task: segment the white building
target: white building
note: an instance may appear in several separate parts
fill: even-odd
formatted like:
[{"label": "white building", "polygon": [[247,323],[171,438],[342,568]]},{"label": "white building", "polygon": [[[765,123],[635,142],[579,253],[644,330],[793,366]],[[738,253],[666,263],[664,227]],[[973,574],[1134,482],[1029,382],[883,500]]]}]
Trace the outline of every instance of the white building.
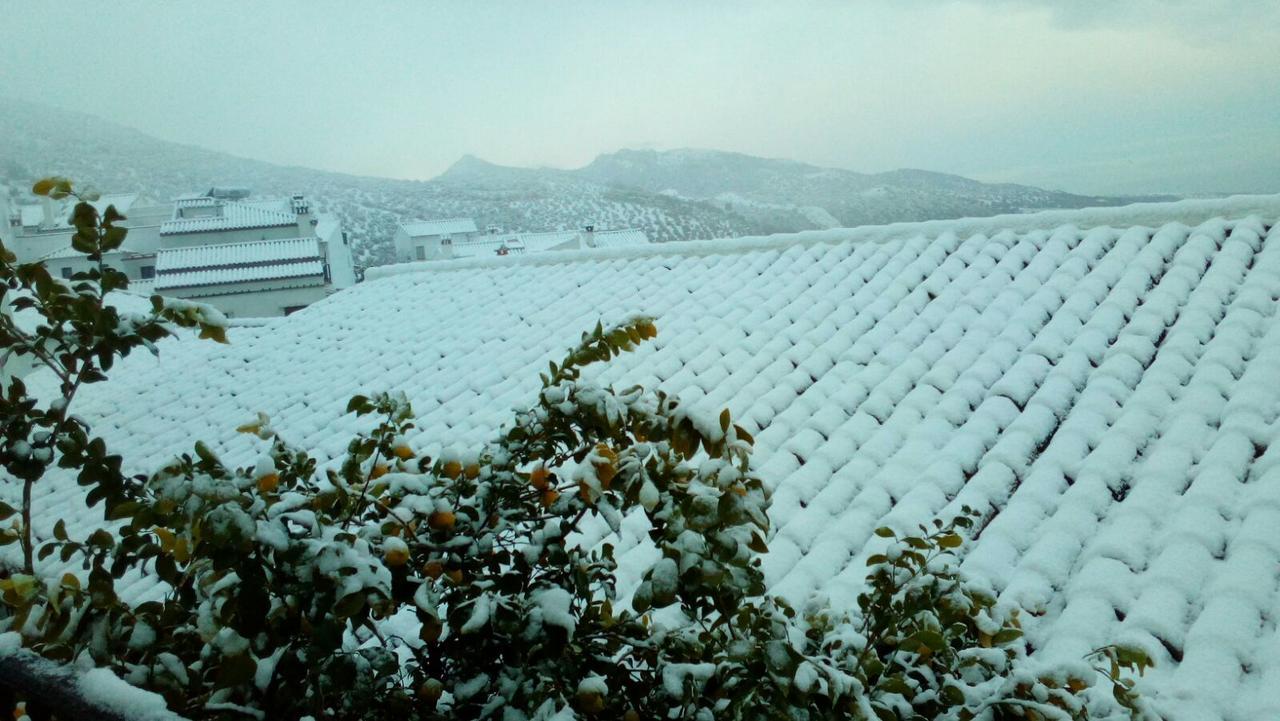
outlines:
[{"label": "white building", "polygon": [[466,242],[478,234],[477,226],[472,218],[454,218],[399,223],[394,241],[397,262],[436,259],[447,257],[448,247],[457,242]]},{"label": "white building", "polygon": [[398,262],[515,255],[555,250],[567,250],[644,245],[650,242],[643,231],[636,229],[597,231],[594,225],[587,225],[581,230],[522,233],[503,233],[495,226],[488,226],[484,232],[478,231],[474,220],[466,218],[424,221],[415,221],[399,224],[395,238],[396,256]]},{"label": "white building", "polygon": [[[247,201],[248,189],[214,187],[205,192],[181,196],[166,206],[137,206],[137,195],[105,195],[93,204],[101,211],[111,204],[127,216],[129,234],[121,248],[105,256],[105,262],[125,272],[139,291],[201,300],[234,317],[268,317],[288,314],[356,282],[348,239],[337,220],[316,217],[304,195],[295,195],[286,199]],[[67,277],[90,266],[86,258],[69,246],[74,229],[66,223],[73,203],[43,199],[41,204],[24,205],[7,214],[10,237],[5,240],[22,261],[44,261],[54,273]]]}]

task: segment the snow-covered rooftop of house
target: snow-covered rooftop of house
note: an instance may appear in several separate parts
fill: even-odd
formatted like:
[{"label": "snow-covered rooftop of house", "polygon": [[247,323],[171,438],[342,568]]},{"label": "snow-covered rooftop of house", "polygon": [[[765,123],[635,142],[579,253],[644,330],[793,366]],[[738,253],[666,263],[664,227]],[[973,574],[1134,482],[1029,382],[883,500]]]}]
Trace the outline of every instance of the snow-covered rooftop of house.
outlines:
[{"label": "snow-covered rooftop of house", "polygon": [[[263,410],[284,435],[324,459],[339,459],[361,422],[344,411],[350,394],[403,389],[420,417],[415,445],[480,444],[536,394],[539,373],[601,317],[607,324],[638,312],[655,316],[660,336],[596,372],[604,382],[663,388],[712,418],[724,406],[757,437],[757,469],[773,491],[773,537],[763,566],[771,591],[799,599],[820,589],[837,605],[854,603],[880,525],[908,528],[968,504],[987,514],[963,568],[1021,608],[1036,658],[1072,662],[1107,642],[1137,643],[1159,663],[1138,686],[1172,720],[1280,718],[1280,415],[1280,195],[825,231],[779,236],[406,264],[369,272],[369,281],[264,326],[231,328],[229,344],[170,342],[159,358],[136,354],[114,368],[110,382],[86,387],[76,409],[136,471],[151,470],[202,438],[236,464],[253,462],[259,443],[234,428]],[[46,531],[58,517],[81,529],[100,522],[100,510],[83,509],[73,476],[40,483],[35,514]],[[654,558],[640,530],[625,528],[617,544],[627,593],[639,561]],[[141,599],[159,592],[151,579],[135,578],[127,592]]]},{"label": "snow-covered rooftop of house", "polygon": [[411,237],[438,235],[445,235],[455,233],[473,233],[478,231],[474,220],[470,218],[453,218],[451,219],[423,220],[400,223],[399,226]]},{"label": "snow-covered rooftop of house", "polygon": [[[105,211],[107,207],[112,205],[123,214],[127,214],[130,208],[139,198],[138,193],[112,193],[102,195],[90,204],[101,213]],[[72,227],[69,222],[75,204],[81,201],[74,198],[68,198],[61,201],[54,201],[54,224],[45,227],[67,229]],[[39,203],[18,205],[15,209],[23,226],[32,227],[44,224],[44,206]]]},{"label": "snow-covered rooftop of house", "polygon": [[159,249],[157,253],[156,271],[160,273],[199,268],[259,264],[321,258],[318,238],[314,237],[288,239],[274,239],[245,242]]},{"label": "snow-covered rooftop of house", "polygon": [[[283,203],[279,201],[245,202],[237,201],[216,201],[220,208],[219,214],[187,218],[175,218],[161,224],[160,235],[167,235],[211,231],[273,227],[297,224],[297,216],[293,213],[283,209]],[[198,203],[195,200],[177,202],[178,211],[185,207],[182,203]]]},{"label": "snow-covered rooftop of house", "polygon": [[[86,254],[77,250],[70,244],[59,249],[46,254],[37,259],[38,262],[71,258],[85,258]],[[122,246],[116,250],[105,253],[104,256],[115,256],[127,254],[132,254],[136,252],[126,246]]]},{"label": "snow-covered rooftop of house", "polygon": [[643,245],[650,242],[647,236],[641,229],[620,229],[616,230],[597,231],[593,235],[595,246],[604,248]]},{"label": "snow-covered rooftop of house", "polygon": [[[503,250],[508,254],[573,249],[586,238],[585,232],[574,230],[560,230],[529,233],[495,233],[479,235],[464,241],[453,242],[451,252],[454,258],[474,258],[501,255]],[[592,234],[596,247],[607,248],[641,245],[649,242],[643,231],[632,229],[597,231]]]},{"label": "snow-covered rooftop of house", "polygon": [[255,241],[249,242],[162,249],[157,252],[155,287],[158,290],[277,279],[315,278],[320,283],[324,283],[324,268],[318,237]]}]

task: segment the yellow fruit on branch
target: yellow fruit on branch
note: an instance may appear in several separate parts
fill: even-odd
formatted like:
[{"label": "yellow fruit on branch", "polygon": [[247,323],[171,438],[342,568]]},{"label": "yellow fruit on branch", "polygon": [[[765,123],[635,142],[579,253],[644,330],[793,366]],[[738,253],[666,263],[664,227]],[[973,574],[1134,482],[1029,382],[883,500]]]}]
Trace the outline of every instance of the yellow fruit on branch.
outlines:
[{"label": "yellow fruit on branch", "polygon": [[430,528],[440,531],[448,531],[453,529],[456,522],[456,518],[455,514],[449,511],[434,511],[428,517],[428,524]]},{"label": "yellow fruit on branch", "polygon": [[409,559],[410,554],[407,546],[403,541],[396,537],[390,537],[384,541],[384,554],[383,559],[385,564],[390,567],[397,567],[405,565]]},{"label": "yellow fruit on branch", "polygon": [[385,464],[376,464],[370,472],[370,479],[372,480],[377,479],[385,475],[389,472],[389,467]]},{"label": "yellow fruit on branch", "polygon": [[256,482],[258,490],[262,493],[269,493],[274,491],[278,488],[280,481],[278,473],[268,473],[258,478]]},{"label": "yellow fruit on branch", "polygon": [[452,479],[458,478],[462,472],[462,467],[460,463],[456,461],[449,461],[444,464],[442,468],[442,474],[446,477]]},{"label": "yellow fruit on branch", "polygon": [[423,574],[428,578],[432,580],[437,580],[443,575],[444,571],[443,563],[433,560],[424,565],[423,570]]},{"label": "yellow fruit on branch", "polygon": [[408,446],[400,445],[393,448],[393,454],[401,460],[408,460],[414,457],[414,452]]}]

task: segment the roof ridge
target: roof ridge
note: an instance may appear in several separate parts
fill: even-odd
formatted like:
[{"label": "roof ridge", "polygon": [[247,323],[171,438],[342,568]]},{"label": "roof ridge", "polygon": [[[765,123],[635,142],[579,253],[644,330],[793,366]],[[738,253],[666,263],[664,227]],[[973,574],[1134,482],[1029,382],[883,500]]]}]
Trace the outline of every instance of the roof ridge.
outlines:
[{"label": "roof ridge", "polygon": [[1136,203],[1123,206],[1049,210],[1032,213],[906,222],[730,238],[678,241],[623,247],[562,250],[502,258],[477,257],[412,262],[373,267],[366,270],[366,282],[408,273],[433,272],[516,265],[544,265],[656,256],[679,256],[696,257],[739,254],[753,251],[812,245],[857,242],[883,242],[915,236],[937,236],[949,232],[960,234],[992,233],[1003,231],[1025,232],[1067,226],[1084,228],[1099,227],[1163,226],[1178,222],[1199,225],[1216,217],[1243,218],[1250,215],[1280,218],[1280,193],[1260,195],[1240,195],[1217,199],[1195,199],[1154,203]]}]

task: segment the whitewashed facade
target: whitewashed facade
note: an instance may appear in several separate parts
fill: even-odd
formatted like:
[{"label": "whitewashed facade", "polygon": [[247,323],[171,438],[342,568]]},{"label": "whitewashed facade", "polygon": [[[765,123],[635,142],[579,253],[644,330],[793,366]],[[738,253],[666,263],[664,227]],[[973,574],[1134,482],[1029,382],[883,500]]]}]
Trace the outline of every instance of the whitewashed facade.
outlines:
[{"label": "whitewashed facade", "polygon": [[571,250],[644,245],[650,242],[645,233],[637,229],[597,230],[594,225],[586,225],[580,230],[570,230],[539,232],[502,232],[494,225],[480,232],[472,218],[456,218],[424,221],[413,221],[399,224],[395,238],[396,262],[409,262],[495,256],[506,256],[555,250]]}]

